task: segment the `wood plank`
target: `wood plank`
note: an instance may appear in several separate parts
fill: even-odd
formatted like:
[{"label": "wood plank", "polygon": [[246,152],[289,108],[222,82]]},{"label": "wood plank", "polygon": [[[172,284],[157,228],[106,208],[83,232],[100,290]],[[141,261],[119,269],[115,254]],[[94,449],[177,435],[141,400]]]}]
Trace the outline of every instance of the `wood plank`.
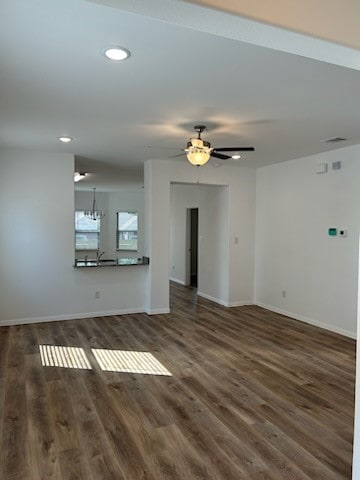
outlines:
[{"label": "wood plank", "polygon": [[36,480],[40,479],[57,480],[61,478],[60,473],[58,454],[55,443],[55,434],[52,427],[47,396],[46,386],[43,374],[43,368],[41,368],[39,354],[34,355],[27,355],[25,361],[27,418],[28,436],[28,447],[29,463],[31,466],[31,479]]},{"label": "wood plank", "polygon": [[[0,477],[9,480],[123,480],[127,479],[146,480],[349,480],[351,476],[355,366],[355,341],[299,322],[255,306],[247,306],[228,309],[196,296],[195,290],[171,284],[171,314],[150,316],[139,314],[77,320],[0,328]],[[93,349],[120,350],[151,353],[173,376],[102,370],[94,355]],[[90,369],[42,366],[38,344],[81,348],[90,364]]]},{"label": "wood plank", "polygon": [[25,357],[26,343],[24,333],[26,326],[15,326],[10,328],[10,334],[8,354],[6,358],[7,365],[5,377],[3,409],[3,423],[0,454],[2,471],[0,477],[9,480],[25,479],[29,478],[30,468],[29,468],[27,420],[26,398],[25,391]]}]

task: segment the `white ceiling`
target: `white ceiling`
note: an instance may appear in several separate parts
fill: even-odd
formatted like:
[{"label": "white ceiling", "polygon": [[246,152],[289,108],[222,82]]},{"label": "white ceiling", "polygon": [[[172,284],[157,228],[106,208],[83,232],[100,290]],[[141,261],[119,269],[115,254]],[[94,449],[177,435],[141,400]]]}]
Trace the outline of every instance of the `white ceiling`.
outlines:
[{"label": "white ceiling", "polygon": [[[335,147],[320,142],[325,139],[340,135],[350,139],[337,147],[360,143],[359,71],[330,64],[157,20],[153,18],[81,0],[0,0],[0,145],[76,154],[78,167],[98,175],[106,170],[113,183],[121,178],[123,182],[134,184],[141,182],[143,161],[149,158],[168,158],[184,147],[196,123],[205,123],[209,130],[204,136],[213,146],[254,145],[256,150],[231,163],[260,166],[329,150]],[[101,55],[101,49],[113,45],[121,45],[131,50],[131,59],[119,64],[111,63]],[[60,144],[56,138],[62,135],[71,135],[75,140],[69,145]],[[172,158],[168,162],[186,161],[184,157]]]}]

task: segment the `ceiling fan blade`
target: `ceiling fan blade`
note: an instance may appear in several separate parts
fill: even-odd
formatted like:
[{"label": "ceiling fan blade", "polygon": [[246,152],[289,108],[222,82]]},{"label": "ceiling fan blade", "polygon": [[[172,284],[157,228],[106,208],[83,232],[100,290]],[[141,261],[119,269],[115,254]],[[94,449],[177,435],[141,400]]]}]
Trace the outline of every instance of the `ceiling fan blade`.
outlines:
[{"label": "ceiling fan blade", "polygon": [[253,151],[255,150],[254,147],[223,147],[217,148],[218,147],[214,148],[214,150],[215,152],[224,151],[224,152],[229,151],[227,152],[236,151]]},{"label": "ceiling fan blade", "polygon": [[175,155],[168,157],[166,158],[174,158],[178,157],[183,156],[187,153],[184,152],[183,153]]},{"label": "ceiling fan blade", "polygon": [[226,155],[224,155],[213,151],[209,154],[213,157],[225,160],[230,159],[233,157]]}]

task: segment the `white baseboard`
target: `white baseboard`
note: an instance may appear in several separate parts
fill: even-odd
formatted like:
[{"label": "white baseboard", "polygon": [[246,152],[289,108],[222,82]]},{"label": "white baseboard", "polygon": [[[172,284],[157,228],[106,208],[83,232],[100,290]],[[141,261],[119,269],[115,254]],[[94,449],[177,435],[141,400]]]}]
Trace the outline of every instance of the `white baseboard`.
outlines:
[{"label": "white baseboard", "polygon": [[161,309],[146,309],[145,313],[146,312],[149,316],[150,315],[166,314],[170,313],[170,309],[168,308],[163,308]]},{"label": "white baseboard", "polygon": [[[150,315],[170,314],[170,308],[153,309],[135,308],[133,309],[128,309],[109,311],[102,311],[81,313],[65,315],[14,319],[0,321],[0,326],[6,326],[26,324],[40,323],[70,320],[77,320],[87,318],[132,314],[143,313]],[[263,308],[288,317],[340,334],[353,339],[357,338],[356,332],[351,331],[317,321],[308,317],[284,310],[274,306],[265,304],[261,302],[257,302],[256,305]],[[254,304],[249,301],[227,303],[221,300],[204,293],[198,291],[197,295],[204,298],[226,307],[233,307]]]},{"label": "white baseboard", "polygon": [[183,281],[173,277],[170,277],[170,281],[177,283],[184,286],[187,284]]},{"label": "white baseboard", "polygon": [[229,302],[226,306],[230,307],[234,307],[250,305],[254,305],[253,301],[247,300],[249,301],[247,301]]},{"label": "white baseboard", "polygon": [[356,332],[352,332],[352,331],[324,323],[313,319],[308,317],[284,310],[274,306],[265,304],[260,302],[256,302],[256,305],[263,308],[280,314],[303,322],[332,332],[340,334],[353,339],[357,338]]},{"label": "white baseboard", "polygon": [[198,291],[197,295],[206,299],[214,302],[226,307],[235,307],[239,306],[250,305],[254,303],[250,301],[226,302],[220,299],[211,296],[202,292]]},{"label": "white baseboard", "polygon": [[225,302],[224,301],[199,291],[197,291],[197,295],[201,297],[216,303],[221,305],[223,306],[227,306]]},{"label": "white baseboard", "polygon": [[71,320],[77,320],[87,318],[100,317],[131,314],[144,313],[146,309],[142,308],[138,308],[134,309],[128,309],[109,311],[103,311],[80,313],[66,315],[52,316],[29,318],[25,318],[5,320],[0,321],[0,326],[6,326],[26,324],[40,323],[60,321]]}]

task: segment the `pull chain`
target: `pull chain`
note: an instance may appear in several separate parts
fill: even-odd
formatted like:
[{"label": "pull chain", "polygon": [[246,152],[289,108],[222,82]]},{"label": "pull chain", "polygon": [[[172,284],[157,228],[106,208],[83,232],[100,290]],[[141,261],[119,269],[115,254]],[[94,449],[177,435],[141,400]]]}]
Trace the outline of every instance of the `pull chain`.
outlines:
[{"label": "pull chain", "polygon": [[201,194],[200,189],[200,165],[197,165],[198,176],[196,177],[198,177],[197,181],[198,191],[198,209],[200,206],[200,192]]}]

